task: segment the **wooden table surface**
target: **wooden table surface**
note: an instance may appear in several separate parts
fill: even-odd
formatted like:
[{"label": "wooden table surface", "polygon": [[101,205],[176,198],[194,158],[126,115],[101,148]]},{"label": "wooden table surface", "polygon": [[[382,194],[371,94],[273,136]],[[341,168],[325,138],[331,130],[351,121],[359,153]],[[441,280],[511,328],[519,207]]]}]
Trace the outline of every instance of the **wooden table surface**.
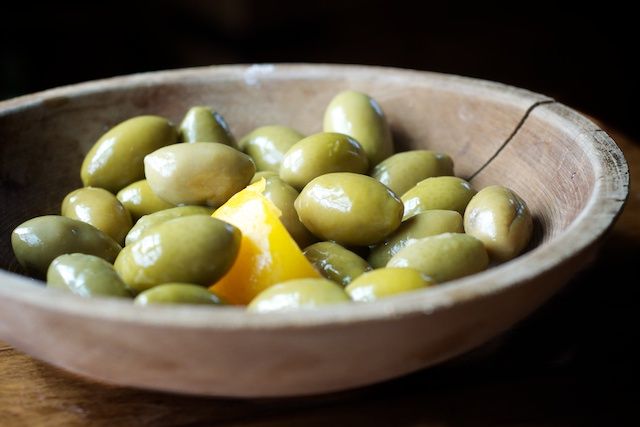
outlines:
[{"label": "wooden table surface", "polygon": [[208,425],[235,426],[320,426],[343,425],[408,426],[564,426],[583,425],[606,426],[640,425],[634,409],[640,397],[638,385],[640,354],[635,345],[640,339],[640,323],[637,316],[640,298],[637,275],[640,259],[640,145],[611,130],[611,135],[624,152],[631,170],[631,191],[626,208],[607,240],[596,262],[572,281],[561,293],[510,332],[471,354],[439,366],[392,381],[356,390],[315,397],[269,400],[235,400],[183,396],[107,386],[82,379],[41,363],[0,341],[0,426],[71,426],[76,425],[121,426],[185,426]]}]

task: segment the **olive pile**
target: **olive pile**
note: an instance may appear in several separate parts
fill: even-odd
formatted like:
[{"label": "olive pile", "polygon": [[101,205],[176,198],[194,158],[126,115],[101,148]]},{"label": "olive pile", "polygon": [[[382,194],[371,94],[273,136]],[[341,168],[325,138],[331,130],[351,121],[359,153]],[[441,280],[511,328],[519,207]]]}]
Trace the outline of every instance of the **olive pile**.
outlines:
[{"label": "olive pile", "polygon": [[257,128],[237,142],[222,116],[208,107],[191,107],[177,130],[168,120],[157,116],[140,116],[124,121],[105,133],[86,155],[80,171],[84,187],[70,192],[63,200],[60,214],[34,218],[18,226],[11,236],[16,258],[29,274],[47,280],[47,285],[83,296],[135,297],[135,304],[170,303],[221,304],[225,302],[210,288],[228,272],[239,255],[243,233],[236,227],[211,215],[214,211],[254,181],[264,182],[263,194],[281,212],[280,221],[322,278],[310,277],[271,284],[250,302],[249,310],[265,312],[315,306],[346,301],[369,301],[470,275],[488,268],[490,261],[505,262],[522,252],[530,240],[533,220],[524,201],[510,189],[493,185],[478,192],[466,181],[453,175],[453,161],[448,155],[422,149],[394,154],[390,129],[378,102],[364,94],[347,90],[334,97],[325,111],[323,132],[306,137],[290,127],[275,125]]}]

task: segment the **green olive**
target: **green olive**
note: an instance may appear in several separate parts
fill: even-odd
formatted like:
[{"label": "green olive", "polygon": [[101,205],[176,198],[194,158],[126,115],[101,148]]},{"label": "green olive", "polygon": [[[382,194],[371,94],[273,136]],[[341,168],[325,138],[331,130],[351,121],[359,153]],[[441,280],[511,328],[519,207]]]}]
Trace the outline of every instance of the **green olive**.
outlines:
[{"label": "green olive", "polygon": [[259,181],[259,180],[263,178],[267,179],[269,177],[278,177],[279,179],[279,174],[275,172],[269,171],[259,171],[261,172],[256,172],[250,182],[250,184],[252,184]]},{"label": "green olive", "polygon": [[151,188],[160,198],[176,205],[182,204],[205,205],[216,207],[225,203],[232,195],[241,190],[249,183],[255,172],[255,166],[250,157],[239,151],[226,145],[217,143],[202,143],[196,142],[188,144],[176,144],[164,147],[146,156],[144,161],[146,177]]},{"label": "green olive", "polygon": [[476,192],[467,181],[457,177],[451,176],[439,176],[425,179],[421,181],[408,191],[402,195],[401,199],[404,204],[404,220],[423,211],[435,209],[456,211],[463,215],[467,205]]},{"label": "green olive", "polygon": [[352,282],[353,280],[367,271],[371,270],[371,266],[363,259],[353,252],[334,242],[319,242],[305,248],[304,255],[314,267],[318,271],[326,278],[344,286]]},{"label": "green olive", "polygon": [[133,225],[130,213],[127,210],[113,194],[108,191],[101,188],[91,187],[86,187],[72,191],[66,196],[62,202],[61,213],[64,216],[82,221],[92,225],[108,235],[121,245],[124,244],[125,237]]},{"label": "green olive", "polygon": [[130,213],[134,221],[145,215],[174,207],[174,205],[158,197],[151,189],[146,179],[131,184],[119,191],[116,196],[117,198]]},{"label": "green olive", "polygon": [[445,210],[430,210],[418,214],[404,221],[397,230],[382,243],[373,248],[370,253],[368,260],[372,267],[377,268],[384,267],[393,256],[405,247],[418,239],[447,232],[461,233],[464,231],[462,217],[458,212]]},{"label": "green olive", "polygon": [[526,203],[513,190],[500,186],[489,186],[478,192],[470,201],[464,214],[464,226],[466,233],[475,237],[483,242],[491,258],[497,261],[506,261],[515,257],[527,246],[532,234],[532,218]]},{"label": "green olive", "polygon": [[113,262],[121,249],[120,245],[110,237],[93,226],[84,222],[62,216],[49,215],[34,218],[19,225],[13,232],[11,236],[11,241],[14,253],[18,261],[29,273],[39,277],[44,277],[51,262],[59,255],[73,253],[81,253],[93,255],[103,258],[109,262]]},{"label": "green olive", "polygon": [[103,188],[115,194],[126,186],[145,177],[143,160],[146,155],[164,146],[176,143],[177,139],[177,132],[170,122],[159,116],[140,116],[125,121],[115,126],[101,137],[90,150],[82,163],[81,174],[83,185]]},{"label": "green olive", "polygon": [[118,256],[114,264],[115,268],[129,288],[138,293],[160,284],[173,282],[190,283],[206,286],[211,285],[226,273],[233,263],[239,250],[241,234],[237,228],[223,221],[203,215],[193,215],[170,220],[154,227],[136,242],[124,248]]},{"label": "green olive", "polygon": [[410,268],[380,268],[364,273],[348,285],[345,289],[353,301],[367,302],[410,291],[421,289],[434,284],[433,280],[425,274],[417,270]]},{"label": "green olive", "polygon": [[419,182],[427,178],[431,177],[453,175],[453,161],[448,155],[432,151],[424,150],[415,150],[395,154],[378,164],[371,173],[371,176],[378,180],[387,186],[398,195],[402,195],[413,187]]},{"label": "green olive", "polygon": [[260,127],[243,137],[239,144],[243,151],[252,157],[256,165],[257,171],[268,171],[279,172],[284,155],[294,144],[304,138],[304,135],[293,129],[285,126],[273,125]]},{"label": "green olive", "polygon": [[134,304],[139,305],[168,304],[192,304],[219,305],[223,304],[223,300],[203,286],[186,283],[167,283],[156,286],[141,293],[134,299]]},{"label": "green olive", "polygon": [[325,111],[323,130],[327,132],[336,132],[348,135],[356,139],[362,146],[368,157],[370,166],[374,166],[393,154],[393,145],[391,132],[384,114],[378,103],[366,94],[353,91],[344,91],[334,97]]},{"label": "green olive", "polygon": [[485,270],[489,262],[488,255],[481,241],[471,236],[461,233],[445,233],[417,240],[394,255],[388,263],[386,267],[407,267],[416,269],[426,274],[438,283],[440,283],[469,275]]},{"label": "green olive", "polygon": [[345,246],[363,246],[377,244],[390,234],[400,225],[404,206],[394,193],[378,181],[368,176],[351,173],[332,173],[317,177],[306,186],[296,200],[295,207],[301,221],[313,234],[324,240],[332,240]]},{"label": "green olive", "polygon": [[172,219],[193,215],[202,215],[211,216],[214,209],[201,206],[180,206],[167,209],[146,215],[139,219],[127,235],[125,241],[127,246],[132,244],[139,240],[146,232],[155,226]]},{"label": "green olive", "polygon": [[294,188],[284,182],[277,176],[270,176],[265,179],[265,189],[262,194],[272,202],[281,212],[280,220],[296,243],[302,248],[317,240],[302,223],[299,218],[294,206],[295,201],[299,194]]},{"label": "green olive", "polygon": [[208,107],[204,106],[196,106],[189,109],[182,122],[179,129],[180,133],[180,140],[187,143],[200,142],[214,142],[237,148],[236,142],[230,130],[228,125],[222,115]]},{"label": "green olive", "polygon": [[312,135],[301,140],[295,144],[285,153],[279,173],[281,178],[296,189],[300,190],[313,179],[321,175],[334,172],[342,172],[365,173],[368,169],[368,162],[366,154],[359,143],[349,136],[343,134],[326,132]]},{"label": "green olive", "polygon": [[350,300],[342,287],[331,281],[326,279],[293,279],[272,286],[266,289],[256,296],[247,307],[249,311],[265,313],[270,312],[298,310],[299,309],[311,309],[330,304],[349,302]]},{"label": "green olive", "polygon": [[100,257],[78,253],[60,255],[54,259],[47,270],[47,287],[61,289],[83,297],[103,296],[126,297],[131,297],[125,284],[115,271],[112,265]]}]

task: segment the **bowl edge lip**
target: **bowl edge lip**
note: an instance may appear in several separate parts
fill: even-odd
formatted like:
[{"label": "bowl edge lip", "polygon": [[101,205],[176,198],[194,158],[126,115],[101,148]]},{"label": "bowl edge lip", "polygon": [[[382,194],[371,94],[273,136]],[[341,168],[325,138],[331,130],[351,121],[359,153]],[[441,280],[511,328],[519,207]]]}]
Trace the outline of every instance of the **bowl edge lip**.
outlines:
[{"label": "bowl edge lip", "polygon": [[[5,301],[17,301],[55,312],[140,324],[224,330],[249,329],[268,329],[333,326],[337,324],[379,321],[416,315],[425,315],[521,285],[577,256],[595,243],[611,226],[620,213],[628,195],[628,167],[621,151],[610,137],[593,122],[574,110],[557,102],[538,106],[534,112],[547,120],[554,120],[565,129],[570,129],[585,151],[594,169],[595,186],[586,205],[568,228],[544,246],[545,250],[535,249],[505,264],[472,276],[452,281],[434,288],[409,295],[400,295],[370,304],[325,307],[321,310],[298,312],[263,314],[248,313],[241,309],[226,307],[215,310],[197,307],[149,307],[141,310],[127,302],[101,298],[89,300],[32,286],[31,279],[0,269],[0,294]],[[269,64],[243,64],[201,67],[133,74],[60,87],[0,102],[0,113],[30,107],[46,100],[77,92],[84,94],[105,89],[104,83],[108,82],[108,87],[121,87],[124,80],[133,86],[138,80],[152,86],[167,75],[176,79],[192,73],[231,75],[240,71],[245,71]],[[284,68],[285,73],[303,72],[306,76],[320,71],[337,70],[353,74],[373,71],[405,77],[410,76],[465,85],[472,88],[472,92],[485,91],[506,91],[506,96],[529,102],[533,99],[550,99],[542,95],[500,83],[460,76],[399,68],[340,64],[275,64],[274,69]],[[568,251],[565,242],[574,243]],[[167,316],[168,309],[173,315]]]}]

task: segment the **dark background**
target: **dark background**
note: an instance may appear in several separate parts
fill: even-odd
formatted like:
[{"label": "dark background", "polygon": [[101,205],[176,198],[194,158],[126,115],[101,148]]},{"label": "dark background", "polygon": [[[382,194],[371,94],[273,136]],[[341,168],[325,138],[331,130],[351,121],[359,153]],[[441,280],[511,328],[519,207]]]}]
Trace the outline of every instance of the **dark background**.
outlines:
[{"label": "dark background", "polygon": [[[515,2],[501,6],[478,3],[387,2],[375,0],[337,1],[168,1],[149,2],[50,2],[40,5],[25,1],[12,7],[0,6],[0,100],[65,84],[136,72],[216,64],[267,62],[317,62],[371,64],[429,70],[495,80],[541,92],[593,116],[638,141],[640,129],[636,122],[640,70],[636,63],[640,38],[634,14],[608,1],[591,8],[583,4],[564,10],[538,2]],[[482,350],[481,357],[451,363],[362,393],[363,398],[384,403],[392,394],[396,407],[405,399],[416,399],[415,389],[421,388],[432,401],[425,408],[450,420],[475,418],[513,425],[538,413],[541,421],[552,419],[560,424],[619,425],[637,401],[638,323],[636,315],[640,294],[638,287],[629,286],[629,263],[637,263],[638,247],[628,246],[624,236],[612,234],[597,268],[588,269],[548,304],[506,336]],[[343,401],[358,409],[358,399]]]},{"label": "dark background", "polygon": [[483,2],[424,2],[365,0],[292,1],[226,0],[213,1],[197,0],[115,1],[104,2],[12,2],[13,6],[0,5],[0,100],[64,84],[136,72],[215,64],[267,62],[316,62],[374,64],[445,72],[499,81],[540,92],[601,119],[630,134],[639,135],[640,127],[635,126],[635,100],[639,94],[638,35],[634,14],[612,2],[598,2],[592,8],[583,3],[569,6],[565,3],[517,2],[494,4]]}]

